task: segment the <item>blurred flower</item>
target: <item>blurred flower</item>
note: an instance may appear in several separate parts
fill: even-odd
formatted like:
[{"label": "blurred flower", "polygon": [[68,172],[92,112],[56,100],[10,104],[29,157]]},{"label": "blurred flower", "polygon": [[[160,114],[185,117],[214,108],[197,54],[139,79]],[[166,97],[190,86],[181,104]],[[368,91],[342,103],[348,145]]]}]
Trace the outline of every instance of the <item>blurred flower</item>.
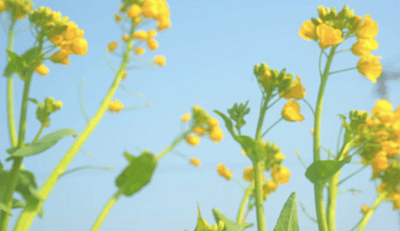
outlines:
[{"label": "blurred flower", "polygon": [[304,120],[304,116],[300,114],[300,106],[297,101],[293,100],[289,100],[285,105],[282,111],[282,117],[287,121],[295,122],[296,121],[302,121]]},{"label": "blurred flower", "polygon": [[120,101],[119,100],[115,100],[111,102],[110,102],[108,106],[109,110],[112,112],[118,112],[124,108],[124,107]]},{"label": "blurred flower", "polygon": [[375,84],[377,80],[380,76],[382,72],[382,66],[380,62],[377,60],[381,58],[380,56],[376,56],[376,57],[371,54],[366,54],[358,61],[357,65],[358,71],[369,79]]},{"label": "blurred flower", "polygon": [[233,173],[222,164],[218,164],[217,166],[217,170],[219,174],[220,175],[226,179],[226,180],[230,180],[233,174]]},{"label": "blurred flower", "polygon": [[200,167],[201,165],[201,163],[199,159],[197,158],[192,158],[189,160],[191,164],[197,167]]}]

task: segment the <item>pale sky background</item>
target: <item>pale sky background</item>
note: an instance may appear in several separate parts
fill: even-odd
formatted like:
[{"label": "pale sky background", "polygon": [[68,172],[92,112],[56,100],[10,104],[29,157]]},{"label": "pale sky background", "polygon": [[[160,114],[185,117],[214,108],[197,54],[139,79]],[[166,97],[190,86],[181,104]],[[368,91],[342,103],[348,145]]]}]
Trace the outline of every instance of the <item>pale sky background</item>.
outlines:
[{"label": "pale sky background", "polygon": [[[243,129],[244,134],[254,136],[261,96],[253,72],[254,65],[264,62],[274,69],[288,68],[286,72],[300,75],[307,92],[306,99],[314,106],[319,85],[318,64],[319,48],[316,43],[301,39],[298,32],[304,21],[317,16],[318,5],[341,8],[347,3],[359,16],[369,14],[379,25],[377,40],[381,47],[372,53],[381,57],[384,68],[393,63],[392,70],[400,70],[400,27],[400,1],[321,1],[317,0],[299,1],[241,1],[205,0],[195,1],[169,0],[172,28],[157,34],[160,47],[154,52],[147,51],[143,57],[150,60],[156,55],[166,55],[167,66],[155,69],[130,70],[128,78],[122,82],[133,89],[145,94],[145,98],[134,97],[120,89],[115,96],[127,107],[155,101],[154,105],[149,108],[115,114],[107,113],[82,148],[95,154],[94,158],[78,153],[68,169],[85,165],[117,166],[109,171],[83,170],[61,178],[44,205],[45,218],[33,221],[31,231],[54,231],[89,230],[105,204],[116,191],[115,179],[127,164],[122,154],[125,150],[137,156],[142,148],[157,154],[170,144],[181,131],[180,116],[198,104],[216,117],[215,109],[224,112],[234,104],[250,100],[251,113],[244,119],[248,122]],[[202,215],[210,223],[214,223],[211,209],[216,207],[234,221],[244,192],[232,181],[226,181],[216,173],[216,164],[223,163],[232,170],[235,177],[247,185],[242,179],[242,170],[252,163],[240,153],[241,149],[222,126],[226,136],[217,146],[207,138],[203,138],[200,145],[194,148],[183,142],[175,149],[191,157],[199,157],[204,165],[199,169],[189,165],[187,161],[171,153],[161,159],[150,184],[132,197],[121,196],[102,225],[101,231],[127,230],[142,231],[173,231],[194,230],[197,219],[197,202],[199,202]],[[67,16],[84,30],[90,48],[87,56],[70,56],[70,66],[56,65],[46,61],[51,73],[45,77],[34,75],[30,97],[43,101],[48,95],[64,102],[64,108],[51,116],[51,126],[44,131],[44,135],[62,128],[71,128],[80,133],[87,124],[79,108],[78,91],[81,78],[87,78],[82,95],[89,116],[94,115],[114,76],[104,56],[107,44],[114,40],[121,42],[122,33],[113,19],[122,2],[105,0],[75,1],[36,0],[35,7],[47,6]],[[279,187],[265,203],[265,213],[268,230],[273,230],[283,204],[293,191],[297,191],[297,200],[305,205],[310,214],[315,217],[313,185],[304,177],[305,170],[295,155],[294,148],[298,149],[308,165],[312,163],[312,138],[310,131],[313,126],[312,115],[304,103],[300,102],[305,120],[300,123],[281,122],[265,138],[278,144],[287,158],[284,163],[292,173],[290,182]],[[347,114],[352,109],[371,110],[378,98],[373,83],[354,70],[331,76],[326,90],[322,124],[322,145],[335,151],[340,122],[337,114]],[[338,195],[337,230],[343,231],[350,230],[361,218],[360,207],[364,204],[371,205],[376,197],[374,185],[370,180],[372,171],[368,168],[343,185],[340,189],[355,188],[363,191],[356,198],[350,193]],[[68,136],[47,152],[23,159],[25,168],[34,172],[40,187],[75,140]],[[386,202],[377,209],[366,230],[399,230],[399,212],[392,211],[392,203]],[[10,147],[7,133],[5,95],[6,79],[0,81],[0,148],[4,150]],[[332,71],[355,66],[359,58],[347,51],[334,57]],[[35,117],[36,106],[29,104],[26,139],[32,141],[40,126]],[[20,54],[34,43],[28,30],[16,36],[15,51]],[[285,100],[281,100],[266,116],[264,130],[279,118]],[[388,83],[391,102],[396,108],[400,103],[400,81]],[[317,225],[308,219],[298,205],[301,230],[317,230]],[[15,79],[15,113],[19,116],[22,88],[22,81]],[[359,165],[345,165],[341,178],[358,169]],[[6,46],[6,37],[3,30],[0,36],[2,51]],[[355,39],[341,44],[339,49],[348,48],[354,43]],[[249,215],[248,222],[256,223],[255,210]],[[0,62],[3,68],[6,62],[6,54],[0,55]],[[10,224],[15,224],[18,213],[15,209]],[[9,154],[3,151],[0,158],[3,163]],[[119,66],[120,59],[113,56],[114,65]],[[21,28],[27,24],[26,20],[16,27]],[[10,169],[10,161],[4,167]],[[246,230],[257,230],[254,226]]]}]

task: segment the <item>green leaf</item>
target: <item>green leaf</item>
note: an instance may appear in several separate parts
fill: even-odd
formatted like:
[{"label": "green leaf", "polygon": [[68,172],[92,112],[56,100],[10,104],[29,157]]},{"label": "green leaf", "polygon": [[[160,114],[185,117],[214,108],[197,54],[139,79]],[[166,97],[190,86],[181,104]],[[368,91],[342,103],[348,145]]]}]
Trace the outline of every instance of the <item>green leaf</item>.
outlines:
[{"label": "green leaf", "polygon": [[123,194],[127,196],[131,196],[142,188],[149,183],[153,174],[155,168],[157,164],[157,160],[155,159],[154,155],[149,152],[144,151],[138,158],[134,159],[130,162],[129,166],[125,168],[123,172],[117,177],[116,181],[116,185],[122,190]]},{"label": "green leaf", "polygon": [[35,204],[35,205],[39,203],[42,199],[38,193],[37,190],[37,185],[36,181],[35,176],[33,173],[26,170],[21,170],[18,176],[18,180],[17,185],[15,191],[21,194],[25,201],[29,203]]},{"label": "green leaf", "polygon": [[241,145],[243,149],[246,153],[253,161],[256,160],[262,160],[266,155],[264,147],[262,146],[260,142],[258,142],[252,138],[251,137],[242,135],[243,136],[237,136],[237,140]]},{"label": "green leaf", "polygon": [[32,144],[30,144],[21,149],[16,150],[13,148],[7,150],[7,152],[12,154],[12,157],[23,157],[35,155],[43,152],[55,145],[56,143],[64,137],[69,135],[76,136],[77,134],[76,130],[70,129],[62,129],[55,132],[51,133],[40,139],[36,142]]},{"label": "green leaf", "polygon": [[276,226],[275,225],[274,231],[299,231],[298,216],[297,211],[296,194],[294,191],[289,197],[285,203],[278,219]]},{"label": "green leaf", "polygon": [[[36,63],[40,64],[41,63],[44,56],[44,55],[39,53],[40,49],[39,47],[33,47],[24,53],[21,57],[26,64],[30,66],[31,65],[33,64],[31,63],[37,59]],[[38,58],[41,60],[37,60]]]},{"label": "green leaf", "polygon": [[340,161],[331,160],[317,161],[310,165],[307,169],[305,174],[308,179],[314,184],[319,182],[322,183],[326,183],[336,172],[340,170],[343,166],[351,161],[351,156],[349,156]]},{"label": "green leaf", "polygon": [[124,156],[129,163],[130,163],[136,159],[138,158],[134,156],[125,151],[124,154]]},{"label": "green leaf", "polygon": [[22,72],[23,68],[23,61],[22,57],[11,51],[7,50],[5,51],[8,53],[9,61],[7,65],[3,74],[5,77],[12,75],[13,73],[17,73],[19,74]]},{"label": "green leaf", "polygon": [[13,198],[12,203],[12,207],[13,209],[18,208],[24,208],[26,205],[24,202],[20,201],[17,199]]},{"label": "green leaf", "polygon": [[234,139],[236,139],[236,137],[237,137],[235,132],[233,128],[233,124],[231,120],[224,114],[221,112],[217,110],[215,110],[213,111],[217,114],[224,120],[225,124],[226,127],[231,134]]},{"label": "green leaf", "polygon": [[3,166],[0,160],[0,172],[4,171],[3,170]]},{"label": "green leaf", "polygon": [[234,105],[231,109],[228,109],[228,113],[230,114],[230,118],[236,122],[236,124],[235,126],[238,131],[240,131],[241,127],[245,125],[245,123],[244,116],[250,112],[250,108],[247,108],[248,102],[247,100],[245,104],[240,103],[240,105],[239,106],[236,102]]},{"label": "green leaf", "polygon": [[212,229],[210,225],[208,224],[206,220],[202,219],[200,211],[199,204],[197,204],[198,210],[198,216],[197,223],[196,227],[194,231],[211,231]]},{"label": "green leaf", "polygon": [[235,223],[225,216],[222,212],[215,208],[213,210],[214,217],[216,221],[217,225],[221,219],[224,223],[224,227],[223,231],[241,231],[249,227],[253,226],[253,224],[246,223],[238,224]]},{"label": "green leaf", "polygon": [[11,211],[8,209],[6,205],[4,205],[1,201],[0,203],[0,210],[4,211],[10,215],[12,215]]}]

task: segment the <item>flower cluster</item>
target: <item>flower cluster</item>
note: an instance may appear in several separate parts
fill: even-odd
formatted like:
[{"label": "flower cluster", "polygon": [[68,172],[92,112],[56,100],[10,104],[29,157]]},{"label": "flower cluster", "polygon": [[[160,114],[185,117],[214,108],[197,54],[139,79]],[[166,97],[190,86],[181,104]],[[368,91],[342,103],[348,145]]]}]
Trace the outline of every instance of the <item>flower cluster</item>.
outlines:
[{"label": "flower cluster", "polygon": [[[192,110],[193,115],[192,130],[193,133],[187,135],[186,140],[189,144],[193,146],[197,146],[200,142],[199,136],[203,136],[208,133],[210,139],[217,143],[223,139],[223,133],[222,129],[218,127],[219,123],[217,119],[212,117],[203,109],[198,106],[194,106]],[[191,113],[185,113],[181,118],[182,122],[188,122],[191,118]]]},{"label": "flower cluster", "polygon": [[375,83],[377,79],[381,74],[382,70],[382,66],[378,60],[381,57],[376,57],[370,54],[371,51],[377,49],[379,45],[375,38],[378,32],[378,24],[367,14],[365,17],[363,22],[362,20],[362,16],[355,16],[353,10],[349,10],[347,4],[340,12],[336,12],[336,8],[326,8],[322,6],[318,7],[319,18],[317,19],[313,18],[304,22],[298,34],[304,39],[309,40],[319,41],[319,46],[323,49],[342,43],[346,39],[356,36],[358,41],[353,45],[351,49],[353,53],[361,58],[357,64],[357,68],[359,72]]},{"label": "flower cluster", "polygon": [[[157,30],[163,30],[171,27],[169,7],[165,0],[123,0],[123,4],[119,10],[126,15],[132,22],[136,26],[141,22],[143,17],[148,19],[152,19],[158,22],[157,26]],[[134,31],[131,35],[123,34],[123,41],[127,42],[129,40],[133,38],[138,40],[145,41],[148,47],[151,51],[155,51],[159,46],[158,41],[154,39],[158,32],[154,29],[146,31],[142,30]],[[156,56],[153,60],[154,63],[160,66],[165,66],[165,56]],[[135,46],[133,50],[136,55],[141,55],[145,53],[145,49],[143,47],[139,47]],[[122,18],[120,15],[116,14],[114,19],[118,22],[122,20]]]},{"label": "flower cluster", "polygon": [[34,101],[34,103],[36,103],[38,107],[36,111],[36,115],[37,119],[41,122],[42,126],[47,127],[50,125],[50,118],[49,118],[51,114],[61,109],[63,105],[62,101],[54,101],[54,98],[50,97],[47,97],[44,103],[39,103],[41,102]]},{"label": "flower cluster", "polygon": [[287,99],[292,99],[287,102],[282,111],[282,118],[288,121],[301,121],[305,119],[300,113],[300,105],[294,100],[299,100],[303,99],[306,93],[305,89],[300,80],[298,75],[295,80],[293,80],[294,74],[287,74],[285,69],[279,72],[275,70],[270,69],[269,66],[262,62],[261,65],[255,65],[254,69],[254,73],[260,85],[263,92],[268,96],[272,96],[276,91],[279,95],[279,97]]},{"label": "flower cluster", "polygon": [[69,65],[69,61],[68,59],[69,55],[76,54],[83,56],[88,52],[88,46],[87,41],[83,39],[84,31],[78,28],[78,27],[74,22],[70,22],[68,17],[61,17],[61,12],[55,12],[50,9],[46,7],[40,7],[39,9],[32,11],[29,15],[29,20],[36,25],[37,28],[41,27],[41,33],[46,36],[51,43],[55,46],[60,48],[60,50],[54,53],[49,59],[54,63],[60,63],[64,65]]},{"label": "flower cluster", "polygon": [[169,7],[165,0],[123,0],[123,4],[121,7],[121,12],[125,12],[130,19],[137,23],[141,21],[141,14],[146,18],[153,19],[158,22],[157,29],[159,30],[163,30],[171,27]]},{"label": "flower cluster", "polygon": [[[400,156],[400,106],[393,112],[393,107],[387,100],[379,100],[373,108],[370,116],[368,116],[366,112],[358,112],[364,117],[364,121],[358,122],[357,129],[354,133],[357,139],[355,145],[357,147],[361,147],[362,164],[371,166],[373,173],[372,179],[380,178],[382,182],[378,190],[381,192],[385,191],[388,192],[387,199],[393,200],[393,209],[400,209],[400,164],[399,160]],[[355,122],[354,118],[351,122]]]},{"label": "flower cluster", "polygon": [[32,2],[28,0],[0,0],[0,14],[4,11],[9,11],[12,17],[13,18],[18,20],[19,19],[24,19],[26,16],[31,10],[33,6]]}]

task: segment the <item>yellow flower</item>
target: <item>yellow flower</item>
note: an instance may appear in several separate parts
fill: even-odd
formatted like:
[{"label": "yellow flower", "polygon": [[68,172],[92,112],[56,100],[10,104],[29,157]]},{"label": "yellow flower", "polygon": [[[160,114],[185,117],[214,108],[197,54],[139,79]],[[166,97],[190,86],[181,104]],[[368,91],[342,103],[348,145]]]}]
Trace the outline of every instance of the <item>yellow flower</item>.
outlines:
[{"label": "yellow flower", "polygon": [[142,20],[143,19],[139,16],[132,19],[132,20],[135,24],[139,24]]},{"label": "yellow flower", "polygon": [[306,93],[304,87],[301,83],[300,78],[300,76],[297,76],[295,81],[292,82],[291,90],[288,93],[284,94],[283,95],[284,98],[287,99],[293,98],[298,100],[303,99]]},{"label": "yellow flower", "polygon": [[128,72],[124,71],[123,76],[122,74],[122,79],[124,79],[128,76]]},{"label": "yellow flower", "polygon": [[374,50],[378,49],[379,45],[377,41],[373,39],[359,39],[352,47],[351,49],[353,54],[358,56],[361,57],[365,55],[370,53],[373,49]]},{"label": "yellow flower", "polygon": [[366,54],[358,61],[357,66],[358,71],[369,79],[375,84],[377,80],[380,76],[382,72],[382,66],[380,62],[377,60],[381,58],[380,56],[376,56],[376,57],[371,54]]},{"label": "yellow flower", "polygon": [[64,65],[68,65],[70,64],[68,58],[69,55],[67,51],[63,50],[61,50],[53,54],[50,58],[51,61],[55,63],[60,63]]},{"label": "yellow flower", "polygon": [[223,139],[223,131],[218,127],[213,127],[209,133],[209,135],[210,139],[214,141],[216,143],[217,143]]},{"label": "yellow flower", "polygon": [[382,99],[377,101],[373,109],[372,110],[372,114],[376,116],[383,112],[391,112],[393,109],[393,107],[389,101]]},{"label": "yellow flower", "polygon": [[274,157],[275,161],[280,162],[284,160],[285,159],[285,155],[280,152],[276,153],[275,153]]},{"label": "yellow flower", "polygon": [[181,121],[183,122],[186,122],[190,120],[191,118],[191,113],[187,113],[185,114],[181,117]]},{"label": "yellow flower", "polygon": [[141,7],[136,4],[132,4],[129,9],[128,8],[127,14],[129,18],[132,18],[140,16],[140,15],[142,12],[142,11]]},{"label": "yellow flower", "polygon": [[130,39],[130,36],[126,34],[124,34],[122,38],[123,41],[126,42]]},{"label": "yellow flower", "polygon": [[158,42],[156,40],[152,39],[148,39],[147,42],[147,44],[150,49],[151,50],[153,51],[158,48]]},{"label": "yellow flower", "polygon": [[[250,166],[246,168],[245,169],[243,172],[243,179],[250,182],[252,181],[254,177],[254,173],[253,166]],[[261,173],[261,178],[263,181],[265,177],[263,173]]]},{"label": "yellow flower", "polygon": [[197,136],[193,134],[186,136],[186,140],[189,144],[193,146],[197,146],[200,142],[200,138]]},{"label": "yellow flower", "polygon": [[43,76],[47,75],[49,73],[49,69],[43,64],[38,65],[35,69],[35,71],[39,74]]},{"label": "yellow flower", "polygon": [[232,171],[231,171],[228,169],[222,164],[218,164],[217,166],[217,170],[219,174],[220,175],[226,179],[226,180],[230,180],[233,174]]},{"label": "yellow flower", "polygon": [[145,53],[145,49],[143,48],[135,48],[134,50],[135,54],[140,55],[144,54]]},{"label": "yellow flower", "polygon": [[76,38],[73,41],[72,45],[71,43],[71,49],[74,53],[82,56],[86,54],[88,51],[88,47],[87,40],[82,38]]},{"label": "yellow flower", "polygon": [[369,209],[367,205],[363,204],[361,209],[361,213],[365,214]]},{"label": "yellow flower", "polygon": [[153,62],[161,66],[164,66],[166,62],[165,57],[163,56],[156,56],[155,58],[154,56]]},{"label": "yellow flower", "polygon": [[124,107],[120,101],[119,100],[115,100],[111,102],[110,102],[108,106],[109,110],[112,112],[118,112],[124,108]]},{"label": "yellow flower", "polygon": [[242,149],[241,154],[246,155],[248,154],[243,150]]},{"label": "yellow flower", "polygon": [[58,100],[60,101],[55,102],[54,105],[54,106],[56,110],[60,110],[61,109],[63,105],[62,101]]},{"label": "yellow flower", "polygon": [[192,158],[189,160],[191,164],[197,167],[200,167],[201,165],[201,163],[199,159],[197,158]]},{"label": "yellow flower", "polygon": [[118,43],[114,41],[112,43],[111,41],[108,45],[107,49],[112,52],[115,51],[118,46]]},{"label": "yellow flower", "polygon": [[371,164],[371,166],[374,172],[378,173],[382,171],[385,171],[389,166],[388,157],[387,159],[387,154],[385,151],[381,151],[377,153],[374,159]]},{"label": "yellow flower", "polygon": [[0,3],[0,14],[3,10],[4,11],[8,10],[8,8],[6,4],[3,0],[1,0]]},{"label": "yellow flower", "polygon": [[120,20],[121,22],[122,17],[120,15],[116,14],[114,15],[115,21],[119,22]]},{"label": "yellow flower", "polygon": [[278,184],[285,184],[289,181],[290,177],[290,171],[286,168],[282,166],[277,166],[275,165],[272,170],[271,172],[271,176],[272,176],[274,182]]},{"label": "yellow flower", "polygon": [[157,26],[157,28],[158,30],[162,30],[167,29],[171,27],[171,23],[169,19],[164,19],[166,20],[160,20]]},{"label": "yellow flower", "polygon": [[153,29],[151,31],[150,29],[147,33],[148,35],[148,39],[154,38],[157,34],[157,31]]},{"label": "yellow flower", "polygon": [[392,154],[397,152],[398,150],[399,145],[394,141],[392,140],[388,140],[390,141],[384,141],[381,143],[382,147],[382,151],[388,152],[386,153],[388,154]]},{"label": "yellow flower", "polygon": [[204,134],[208,131],[203,127],[199,126],[195,126],[193,129],[194,132],[201,136],[206,135]]},{"label": "yellow flower", "polygon": [[268,195],[269,194],[272,192],[276,191],[277,187],[278,189],[278,184],[277,184],[274,182],[270,180],[267,180],[263,186],[263,190],[264,194]]},{"label": "yellow flower", "polygon": [[147,33],[145,31],[141,30],[138,31],[133,33],[133,37],[140,40],[144,40],[147,39]]},{"label": "yellow flower", "polygon": [[285,105],[282,111],[282,115],[283,119],[287,120],[292,122],[299,121],[299,122],[304,120],[304,116],[300,114],[300,106],[297,101],[293,100],[289,100]]},{"label": "yellow flower", "polygon": [[391,201],[392,199],[393,205],[393,210],[396,210],[400,208],[400,194],[398,193],[397,193],[393,195]]},{"label": "yellow flower", "polygon": [[378,32],[378,27],[377,23],[373,20],[371,18],[369,14],[367,14],[364,19],[364,21],[360,24],[359,25],[356,30],[355,33],[358,39],[359,38],[363,38],[372,39],[376,37]]},{"label": "yellow flower", "polygon": [[219,125],[219,121],[215,118],[210,118],[208,122],[208,125],[211,127],[215,127]]},{"label": "yellow flower", "polygon": [[299,32],[299,34],[303,39],[310,40],[317,40],[318,38],[315,32],[315,28],[316,28],[313,22],[308,20],[303,23],[301,28]]},{"label": "yellow flower", "polygon": [[320,40],[319,44],[322,49],[325,49],[332,45],[334,45],[342,43],[344,40],[342,37],[342,31],[338,29],[336,29],[326,24],[322,23],[323,24],[318,25],[316,29],[316,31],[317,35]]}]

